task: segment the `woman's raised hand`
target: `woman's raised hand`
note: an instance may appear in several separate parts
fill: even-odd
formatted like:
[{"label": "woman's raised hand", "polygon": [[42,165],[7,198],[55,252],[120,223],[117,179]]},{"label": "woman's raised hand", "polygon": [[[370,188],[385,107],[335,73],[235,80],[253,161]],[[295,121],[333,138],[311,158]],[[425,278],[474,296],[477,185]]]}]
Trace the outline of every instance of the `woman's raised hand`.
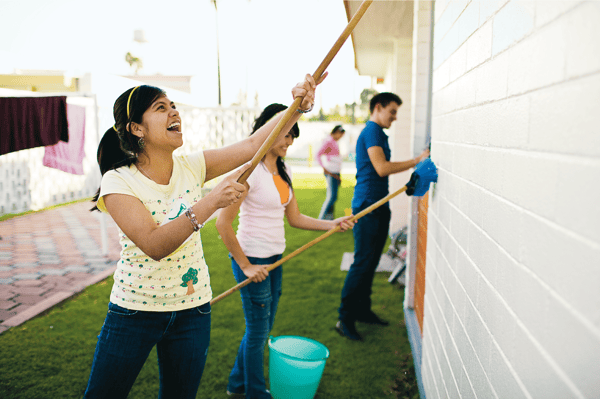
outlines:
[{"label": "woman's raised hand", "polygon": [[294,100],[299,97],[303,97],[302,103],[300,105],[299,109],[303,111],[311,110],[314,105],[315,99],[315,92],[317,85],[321,84],[328,74],[326,71],[316,82],[310,74],[306,74],[304,82],[300,82],[292,89],[292,93]]},{"label": "woman's raised hand", "polygon": [[236,182],[239,178],[247,169],[251,167],[252,163],[248,162],[237,170],[225,178],[216,186],[211,191],[210,195],[214,196],[215,198],[217,208],[223,208],[239,201],[246,190],[245,184]]}]

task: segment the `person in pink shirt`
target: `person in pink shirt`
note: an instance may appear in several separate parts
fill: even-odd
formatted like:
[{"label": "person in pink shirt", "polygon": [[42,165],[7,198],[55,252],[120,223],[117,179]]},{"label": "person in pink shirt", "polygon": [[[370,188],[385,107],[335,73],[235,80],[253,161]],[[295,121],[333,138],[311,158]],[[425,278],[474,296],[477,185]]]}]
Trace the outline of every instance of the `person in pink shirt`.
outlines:
[{"label": "person in pink shirt", "polygon": [[323,168],[327,186],[327,195],[320,212],[318,219],[333,220],[334,206],[337,199],[338,189],[341,183],[341,173],[342,160],[337,142],[343,137],[345,131],[341,125],[336,125],[329,136],[323,143],[317,153],[317,161]]}]

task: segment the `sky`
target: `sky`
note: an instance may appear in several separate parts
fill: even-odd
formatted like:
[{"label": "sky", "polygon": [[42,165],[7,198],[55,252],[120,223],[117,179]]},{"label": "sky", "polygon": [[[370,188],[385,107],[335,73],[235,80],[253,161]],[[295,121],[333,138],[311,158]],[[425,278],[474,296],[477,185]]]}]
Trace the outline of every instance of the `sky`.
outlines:
[{"label": "sky", "polygon": [[[102,0],[0,0],[0,74],[14,73],[16,69],[38,69],[63,70],[74,76],[89,72],[99,72],[121,75],[133,74],[133,69],[125,62],[125,54],[129,52],[142,59],[144,67],[139,74],[192,75],[192,91],[205,106],[218,105],[217,74],[217,31],[218,35],[221,74],[222,103],[226,106],[238,100],[240,93],[248,92],[248,101],[251,106],[257,93],[261,107],[273,102],[291,103],[291,88],[308,73],[313,74],[348,23],[342,0],[217,0],[218,13],[211,0]],[[359,76],[354,67],[354,54],[350,37],[328,68],[329,76],[318,89],[315,109],[325,109],[359,100],[360,91],[371,86],[371,77]],[[147,43],[134,42],[135,30],[143,30]]]}]

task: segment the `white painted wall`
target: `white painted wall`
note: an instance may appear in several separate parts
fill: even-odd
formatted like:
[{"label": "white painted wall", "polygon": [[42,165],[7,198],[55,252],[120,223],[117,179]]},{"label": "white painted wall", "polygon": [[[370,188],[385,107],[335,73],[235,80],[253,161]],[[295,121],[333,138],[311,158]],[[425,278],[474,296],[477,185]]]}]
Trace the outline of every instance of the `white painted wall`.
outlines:
[{"label": "white painted wall", "polygon": [[[412,39],[395,39],[394,44],[393,61],[390,66],[390,79],[385,79],[391,82],[391,91],[399,95],[403,102],[398,111],[397,119],[387,131],[391,152],[391,161],[405,161],[414,157],[411,150],[411,122],[413,105],[411,96],[412,88]],[[390,207],[392,214],[390,225],[390,234],[407,225],[408,221],[409,198],[405,195],[398,195],[390,201]],[[389,176],[389,192],[392,193],[405,186],[409,179],[411,171],[407,171]],[[409,18],[405,17],[402,23],[406,23]]]},{"label": "white painted wall", "polygon": [[430,200],[422,371],[427,398],[600,398],[600,139],[600,2],[560,1],[437,1],[435,7],[432,131],[432,158],[439,168],[439,181]]},{"label": "white painted wall", "polygon": [[[418,156],[427,146],[430,125],[429,118],[431,82],[431,17],[433,5],[432,1],[414,1],[414,23],[412,54],[412,85],[411,97],[412,105],[411,116],[409,153],[406,158]],[[407,225],[409,226],[408,243],[407,281],[405,293],[405,308],[414,309],[414,282],[416,275],[416,256],[418,225],[418,197],[405,197],[409,204],[408,221]]]}]

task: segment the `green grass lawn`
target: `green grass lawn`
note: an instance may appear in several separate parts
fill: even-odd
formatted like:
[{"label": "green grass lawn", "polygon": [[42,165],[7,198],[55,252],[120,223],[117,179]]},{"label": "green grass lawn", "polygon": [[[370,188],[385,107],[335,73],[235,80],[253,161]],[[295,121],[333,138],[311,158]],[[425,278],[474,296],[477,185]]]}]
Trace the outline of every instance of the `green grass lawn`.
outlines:
[{"label": "green grass lawn", "polygon": [[[334,329],[345,272],[340,271],[342,253],[354,251],[352,232],[335,234],[284,264],[283,292],[272,335],[296,335],[315,339],[328,347],[330,352],[316,398],[419,398],[402,310],[404,292],[396,286],[387,283],[388,273],[377,273],[373,289],[374,311],[392,323],[387,328],[361,324],[357,326],[365,341],[354,342],[339,336]],[[39,316],[0,335],[0,398],[81,398],[87,383],[97,337],[106,313],[113,278],[108,278]],[[244,332],[244,320],[239,293],[234,293],[213,306],[211,344],[198,398],[226,398],[227,378],[235,359],[238,346]],[[202,230],[204,251],[210,270],[214,296],[235,285],[225,245],[220,241],[212,220]],[[130,398],[156,398],[158,394],[158,370],[156,354],[154,349],[131,390]],[[295,190],[302,213],[317,217],[325,195],[324,188],[306,188],[306,176],[295,176]],[[324,233],[296,230],[286,225],[287,254]],[[352,194],[352,183],[347,181],[341,189],[336,209],[337,216],[343,216],[345,208],[349,208]],[[265,371],[268,380],[268,350],[266,350]]]}]

